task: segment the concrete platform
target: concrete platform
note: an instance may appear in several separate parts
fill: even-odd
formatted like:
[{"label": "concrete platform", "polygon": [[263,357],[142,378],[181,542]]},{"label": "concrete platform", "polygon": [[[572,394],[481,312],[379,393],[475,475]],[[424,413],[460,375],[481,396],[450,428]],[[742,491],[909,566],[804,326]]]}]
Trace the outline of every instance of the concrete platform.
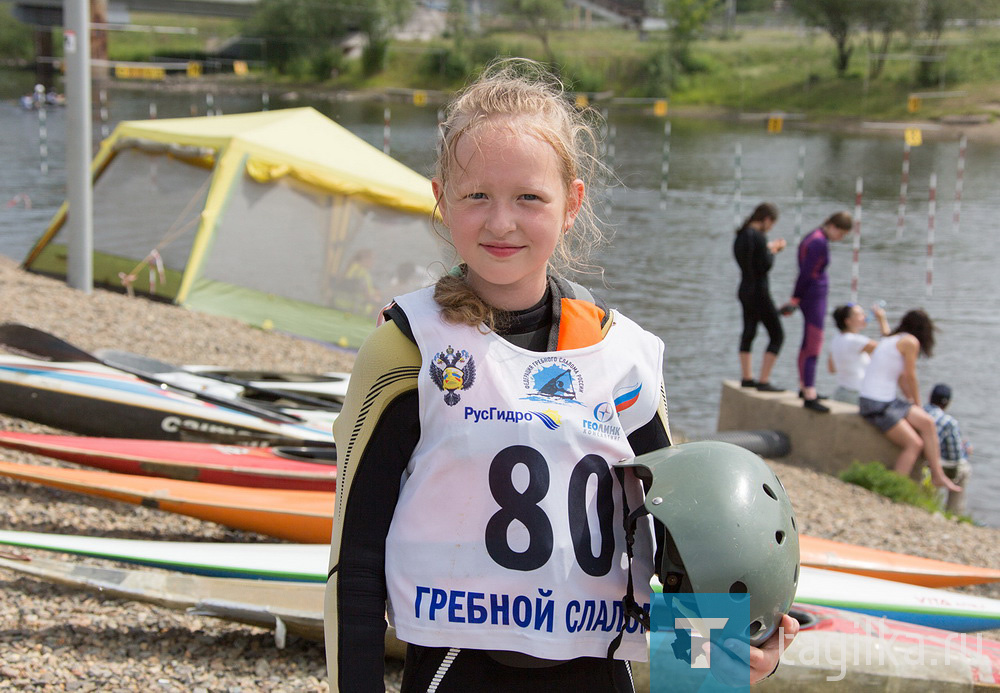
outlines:
[{"label": "concrete platform", "polygon": [[[828,413],[819,413],[805,408],[796,391],[767,393],[740,386],[738,381],[726,380],[722,386],[717,430],[773,429],[784,432],[791,440],[791,452],[780,461],[802,465],[820,472],[836,475],[856,460],[863,462],[879,461],[891,468],[895,462],[899,449],[891,443],[874,427],[861,418],[856,405],[827,400],[822,402],[832,410]],[[919,480],[922,463],[915,465],[914,478]]]}]

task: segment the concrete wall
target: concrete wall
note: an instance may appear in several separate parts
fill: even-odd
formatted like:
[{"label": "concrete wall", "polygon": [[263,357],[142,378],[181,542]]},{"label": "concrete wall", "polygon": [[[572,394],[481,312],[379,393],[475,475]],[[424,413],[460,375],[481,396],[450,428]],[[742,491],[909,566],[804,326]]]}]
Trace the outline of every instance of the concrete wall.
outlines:
[{"label": "concrete wall", "polygon": [[[788,457],[780,460],[805,466],[820,472],[836,475],[856,460],[863,462],[880,461],[891,469],[900,450],[887,440],[883,434],[860,417],[857,406],[823,399],[823,403],[832,410],[828,413],[821,413],[806,409],[795,391],[772,393],[760,392],[752,388],[742,388],[737,381],[723,381],[717,430],[738,430],[771,429],[781,431],[790,437],[791,451]],[[919,479],[921,464],[915,466],[914,478]]]}]

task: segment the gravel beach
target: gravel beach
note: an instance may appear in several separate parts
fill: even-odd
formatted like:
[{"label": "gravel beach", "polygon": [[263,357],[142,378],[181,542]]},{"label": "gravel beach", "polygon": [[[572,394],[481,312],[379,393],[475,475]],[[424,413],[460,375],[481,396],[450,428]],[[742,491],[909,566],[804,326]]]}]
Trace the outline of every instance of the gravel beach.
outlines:
[{"label": "gravel beach", "polygon": [[[67,691],[326,691],[323,645],[290,637],[285,648],[277,649],[271,631],[73,590],[0,570],[0,690]],[[62,283],[20,271],[13,262],[0,256],[0,322],[19,322],[50,332],[88,351],[106,347],[132,351],[173,363],[198,363],[304,372],[350,370],[354,355],[291,337],[262,331],[228,319],[193,313],[177,307],[98,290],[88,296]],[[862,489],[813,472],[775,462],[774,467],[789,492],[803,533],[879,548],[1000,569],[1000,530],[953,522],[912,507],[895,504]],[[0,529],[187,541],[272,542],[268,537],[226,529],[219,525],[115,501],[107,501],[0,478]],[[44,426],[0,415],[0,430],[54,432]],[[62,465],[50,459],[4,450],[0,459],[37,464]],[[398,690],[399,663],[388,662],[386,680],[387,690]],[[966,588],[982,595],[1000,598],[1000,585]],[[0,546],[0,552],[33,554]]]}]

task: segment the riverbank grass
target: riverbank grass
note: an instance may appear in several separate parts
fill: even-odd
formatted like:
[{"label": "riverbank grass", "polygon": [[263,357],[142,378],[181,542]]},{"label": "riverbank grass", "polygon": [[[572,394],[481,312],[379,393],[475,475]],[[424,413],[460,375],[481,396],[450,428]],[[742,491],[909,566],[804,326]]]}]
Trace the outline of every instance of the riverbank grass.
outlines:
[{"label": "riverbank grass", "polygon": [[857,485],[886,497],[896,502],[912,505],[934,513],[939,513],[950,519],[954,519],[961,522],[973,523],[973,519],[967,515],[956,515],[946,510],[940,501],[937,490],[930,481],[929,474],[925,473],[923,481],[919,483],[908,477],[887,468],[879,461],[864,463],[855,460],[849,468],[838,474],[840,480]]}]

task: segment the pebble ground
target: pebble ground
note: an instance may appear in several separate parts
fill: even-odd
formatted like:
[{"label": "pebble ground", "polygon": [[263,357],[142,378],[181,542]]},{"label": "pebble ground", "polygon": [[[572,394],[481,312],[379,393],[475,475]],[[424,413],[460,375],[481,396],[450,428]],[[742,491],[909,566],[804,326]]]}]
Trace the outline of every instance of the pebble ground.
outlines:
[{"label": "pebble ground", "polygon": [[[0,570],[0,690],[62,691],[273,692],[327,691],[323,645],[291,637],[281,650],[268,630],[75,590]],[[23,272],[11,262],[0,257],[0,322],[19,322],[48,331],[88,351],[104,347],[128,350],[173,363],[199,363],[305,372],[350,369],[354,355],[302,340],[250,328],[233,320],[197,314],[180,308],[98,290],[87,296],[56,281]],[[774,461],[773,465],[790,494],[802,533],[924,556],[1000,569],[1000,530],[953,522],[886,499],[811,471]],[[0,477],[0,529],[132,538],[195,541],[270,542],[271,538],[228,529],[216,524],[115,501],[107,501]],[[57,433],[41,425],[0,415],[0,429]],[[0,459],[36,464],[63,465],[47,458],[4,450]],[[386,690],[399,691],[400,663],[387,660]],[[1000,584],[965,589],[1000,599]],[[33,554],[0,546],[0,552]]]}]

